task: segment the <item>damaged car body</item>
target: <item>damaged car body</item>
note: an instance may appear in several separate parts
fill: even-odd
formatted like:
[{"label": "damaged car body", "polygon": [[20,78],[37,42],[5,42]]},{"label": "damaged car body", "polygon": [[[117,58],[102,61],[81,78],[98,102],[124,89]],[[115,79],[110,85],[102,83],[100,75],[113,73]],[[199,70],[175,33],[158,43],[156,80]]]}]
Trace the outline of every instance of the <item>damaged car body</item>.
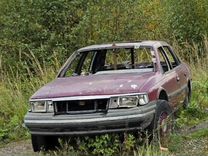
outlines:
[{"label": "damaged car body", "polygon": [[174,52],[170,45],[162,41],[142,41],[138,42],[104,44],[100,45],[94,45],[82,48],[74,52],[62,67],[56,79],[38,90],[30,99],[30,104],[31,108],[25,116],[25,124],[31,134],[33,147],[34,151],[39,151],[43,145],[47,150],[47,147],[55,145],[58,137],[66,135],[69,136],[82,136],[84,135],[134,131],[160,128],[161,135],[165,134],[168,130],[164,123],[170,114],[180,106],[187,107],[191,96],[191,75],[188,66],[180,60]]}]

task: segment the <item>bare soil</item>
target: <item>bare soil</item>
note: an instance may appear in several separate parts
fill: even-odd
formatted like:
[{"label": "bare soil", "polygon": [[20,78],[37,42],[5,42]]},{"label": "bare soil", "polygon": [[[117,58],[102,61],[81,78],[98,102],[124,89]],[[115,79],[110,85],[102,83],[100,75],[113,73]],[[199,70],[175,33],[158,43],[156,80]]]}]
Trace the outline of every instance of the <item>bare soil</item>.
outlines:
[{"label": "bare soil", "polygon": [[[3,147],[0,147],[0,156],[39,156],[43,154],[39,153],[34,153],[32,149],[31,140],[24,140],[20,141],[14,142],[1,146]],[[183,152],[183,155],[208,155],[208,136],[199,139],[197,138],[185,141],[182,148],[183,150],[176,153],[173,153],[173,155],[181,155]],[[208,129],[208,121],[206,121],[204,122],[199,124],[195,126],[189,127],[188,127],[180,132],[183,135],[187,135],[191,133],[196,132],[202,129]]]},{"label": "bare soil", "polygon": [[31,141],[29,140],[21,140],[23,141],[14,142],[7,144],[0,148],[0,156],[35,156],[35,154],[32,149]]}]

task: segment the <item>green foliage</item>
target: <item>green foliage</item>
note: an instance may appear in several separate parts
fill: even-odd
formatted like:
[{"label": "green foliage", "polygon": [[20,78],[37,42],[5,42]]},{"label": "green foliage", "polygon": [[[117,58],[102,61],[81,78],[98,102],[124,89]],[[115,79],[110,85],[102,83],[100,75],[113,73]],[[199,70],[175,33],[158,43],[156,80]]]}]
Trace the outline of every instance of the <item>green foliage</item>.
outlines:
[{"label": "green foliage", "polygon": [[180,114],[179,118],[177,120],[177,124],[180,128],[181,127],[189,125],[195,125],[202,121],[202,120],[207,119],[208,119],[208,114],[206,111],[207,107],[208,107],[207,103],[208,103],[206,82],[202,81],[193,81],[193,83],[191,103],[188,109],[184,110],[181,111]]},{"label": "green foliage", "polygon": [[107,156],[116,155],[114,154],[118,153],[119,145],[119,140],[117,136],[110,135],[106,134],[107,135],[96,136],[95,138],[87,140],[90,141],[86,144],[85,144],[89,151],[94,155],[109,155]]},{"label": "green foliage", "polygon": [[[23,120],[29,106],[28,101],[29,97],[41,86],[55,77],[57,71],[52,68],[45,73],[46,69],[42,69],[40,66],[40,70],[44,73],[42,73],[41,77],[34,77],[29,73],[30,77],[26,79],[25,80],[25,75],[22,75],[18,73],[14,74],[12,74],[9,76],[6,75],[3,83],[0,83],[0,103],[1,107],[0,112],[0,142],[6,142],[12,140],[16,140],[21,138],[28,137],[27,131],[23,126]],[[14,73],[14,71],[11,72]]]},{"label": "green foliage", "polygon": [[121,142],[118,135],[112,134],[110,135],[101,135],[94,137],[90,137],[74,138],[73,141],[71,140],[68,141],[60,140],[61,146],[61,148],[56,151],[51,151],[47,153],[42,152],[46,155],[54,155],[56,156],[61,155],[65,156],[66,155],[75,155],[82,156],[80,155],[92,156],[92,155],[96,156],[107,155],[105,156],[118,155],[125,156],[132,155],[136,156],[153,155],[164,156],[169,155],[169,152],[165,152],[159,151],[158,147],[154,147],[151,145],[142,145],[138,148],[134,147],[138,147],[137,142],[137,138],[130,134],[125,134],[125,138],[124,142]]},{"label": "green foliage", "polygon": [[193,0],[179,0],[175,1],[171,0],[167,0],[167,13],[168,11],[167,17],[169,21],[169,30],[173,37],[174,36],[180,42],[188,41],[189,42],[200,42],[203,40],[203,36],[208,34],[208,23],[207,19],[208,11],[207,9],[208,5],[208,1],[206,0],[201,0],[197,1]]},{"label": "green foliage", "polygon": [[22,73],[27,72],[27,67],[34,69],[33,62],[27,56],[32,52],[39,61],[42,66],[44,64],[49,66],[52,64],[52,60],[55,54],[59,61],[63,62],[71,51],[70,37],[70,33],[74,27],[78,24],[86,9],[84,0],[76,1],[64,1],[66,0],[51,1],[35,0],[37,1],[21,0],[8,0],[1,0],[0,23],[0,55],[2,59],[2,64],[1,68],[6,71],[11,68],[13,70],[17,70]]},{"label": "green foliage", "polygon": [[202,129],[198,131],[193,133],[190,135],[192,139],[193,138],[200,138],[207,137],[208,135],[208,129]]},{"label": "green foliage", "polygon": [[207,155],[207,146],[206,146],[208,142],[208,133],[207,129],[202,129],[202,130],[184,135],[178,134],[173,134],[169,143],[169,151],[174,155],[182,155],[187,156],[194,155],[192,156],[199,155]]},{"label": "green foliage", "polygon": [[[208,118],[206,110],[208,107],[208,78],[207,71],[208,67],[207,63],[208,57],[208,42],[207,38],[208,30],[208,0],[182,0],[174,1],[170,0],[166,1],[156,0],[104,0],[100,1],[86,0],[13,0],[0,0],[0,107],[0,142],[4,143],[11,140],[16,140],[24,137],[28,137],[28,131],[22,126],[24,116],[28,108],[28,99],[39,87],[53,79],[57,73],[61,65],[74,50],[86,45],[106,42],[140,40],[149,39],[166,40],[172,43],[174,48],[181,58],[189,63],[193,74],[193,92],[191,105],[189,109],[182,111],[177,121],[178,127],[184,127],[188,125],[194,125]],[[153,146],[138,146],[137,140],[131,135],[126,136],[124,143],[120,143],[118,136],[107,135],[97,137],[80,141],[79,151],[83,154],[94,155],[113,155],[118,154],[123,155],[127,154],[136,155],[167,155],[167,153],[162,152]],[[62,145],[65,151],[59,151],[54,155],[65,155],[70,152],[73,155],[79,155],[76,149],[66,144]],[[172,137],[172,144],[180,144],[185,140],[180,136],[176,135]],[[195,135],[197,136],[207,136],[207,130]],[[169,146],[171,151],[175,151],[180,147],[176,145],[173,147]]]},{"label": "green foliage", "polygon": [[181,135],[176,134],[172,134],[170,139],[169,146],[168,147],[171,152],[173,152],[180,151],[182,147],[182,143],[183,139]]},{"label": "green foliage", "polygon": [[[75,43],[78,39],[77,45],[83,46],[89,44],[97,43],[110,42],[122,40],[128,40],[126,41],[135,40],[139,40],[148,38],[151,39],[161,38],[164,34],[165,31],[165,26],[162,22],[163,20],[161,15],[163,12],[162,8],[163,4],[159,1],[117,1],[106,0],[98,2],[96,1],[89,2],[86,13],[83,19],[75,29],[73,29],[73,33],[75,34],[74,39]],[[161,31],[161,27],[163,30]]]},{"label": "green foliage", "polygon": [[10,73],[14,70],[22,74],[28,73],[28,69],[34,74],[40,74],[36,70],[37,68],[29,56],[32,52],[39,61],[40,65],[44,65],[48,67],[54,64],[52,61],[55,56],[62,65],[71,52],[78,48],[89,44],[127,40],[142,40],[146,39],[169,40],[176,38],[178,42],[188,41],[189,43],[202,41],[204,36],[207,34],[208,26],[207,17],[208,13],[207,9],[208,3],[206,0],[201,0],[196,2],[193,0],[189,1],[183,0],[176,1],[144,0],[134,0],[124,1],[118,0],[114,1],[108,0],[97,1],[87,0],[72,1],[60,0],[51,0],[47,1],[41,0],[1,0],[0,5],[0,70],[7,71]]}]

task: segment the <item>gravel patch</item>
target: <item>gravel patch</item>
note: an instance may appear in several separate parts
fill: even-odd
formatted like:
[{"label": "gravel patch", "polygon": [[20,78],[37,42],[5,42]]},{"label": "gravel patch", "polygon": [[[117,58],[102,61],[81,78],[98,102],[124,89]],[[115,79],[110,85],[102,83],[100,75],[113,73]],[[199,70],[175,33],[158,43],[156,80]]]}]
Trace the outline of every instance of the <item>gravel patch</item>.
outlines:
[{"label": "gravel patch", "polygon": [[29,140],[21,140],[23,141],[14,142],[7,144],[0,148],[0,156],[35,156],[35,154],[32,149],[31,141]]}]

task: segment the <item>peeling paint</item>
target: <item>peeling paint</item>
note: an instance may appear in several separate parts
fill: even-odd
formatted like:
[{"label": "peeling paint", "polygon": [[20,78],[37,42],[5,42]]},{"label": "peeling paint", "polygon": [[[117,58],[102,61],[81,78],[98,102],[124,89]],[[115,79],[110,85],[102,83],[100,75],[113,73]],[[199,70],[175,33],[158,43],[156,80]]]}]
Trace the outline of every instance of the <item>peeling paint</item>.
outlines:
[{"label": "peeling paint", "polygon": [[123,84],[122,84],[118,87],[122,88],[123,86]]},{"label": "peeling paint", "polygon": [[137,87],[137,85],[136,84],[132,84],[131,87],[131,88],[136,89]]},{"label": "peeling paint", "polygon": [[[64,97],[79,96],[83,95],[87,96],[98,95],[112,95],[117,94],[130,93],[134,92],[140,88],[149,78],[149,77],[154,75],[155,73],[151,72],[153,73],[146,73],[139,75],[137,74],[139,73],[131,74],[122,74],[102,75],[92,75],[84,77],[83,76],[77,77],[73,77],[57,79],[42,88],[37,92],[33,96],[34,99],[47,98]],[[53,89],[55,85],[56,89]],[[47,91],[50,90],[50,92]]]}]

